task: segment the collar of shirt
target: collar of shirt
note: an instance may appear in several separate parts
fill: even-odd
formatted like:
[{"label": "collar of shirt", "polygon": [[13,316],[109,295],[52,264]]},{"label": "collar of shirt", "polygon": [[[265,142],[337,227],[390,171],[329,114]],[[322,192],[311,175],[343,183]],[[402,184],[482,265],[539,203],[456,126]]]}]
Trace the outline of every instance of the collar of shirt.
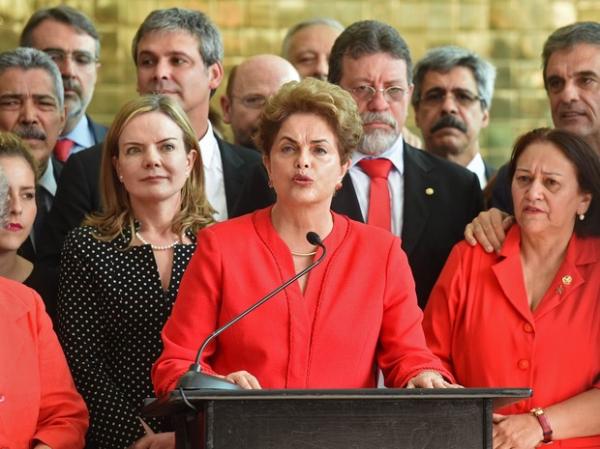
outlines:
[{"label": "collar of shirt", "polygon": [[222,221],[228,219],[228,214],[222,163],[218,142],[214,134],[212,126],[208,121],[208,127],[204,136],[200,139],[199,143],[205,178],[205,191],[207,198],[211,205],[216,211],[213,217],[216,221]]},{"label": "collar of shirt", "polygon": [[46,168],[41,176],[38,181],[38,185],[42,187],[48,191],[53,197],[56,193],[57,185],[56,180],[54,176],[53,164],[52,157],[50,157]]},{"label": "collar of shirt", "polygon": [[404,145],[402,136],[400,135],[398,138],[390,148],[379,155],[373,156],[368,155],[355,151],[352,156],[352,161],[351,168],[353,168],[357,165],[359,161],[365,158],[383,158],[388,159],[391,161],[394,168],[400,175],[403,175],[404,164],[403,163],[403,145]]},{"label": "collar of shirt", "polygon": [[482,157],[480,153],[477,153],[473,159],[467,164],[466,168],[477,175],[480,185],[481,189],[485,188],[487,181],[485,173],[485,165]]},{"label": "collar of shirt", "polygon": [[83,149],[88,148],[95,145],[95,141],[90,129],[88,119],[86,115],[84,114],[73,130],[72,130],[67,134],[60,137],[63,138],[67,138],[73,141],[74,145],[73,149],[71,150],[71,154],[75,153]]}]

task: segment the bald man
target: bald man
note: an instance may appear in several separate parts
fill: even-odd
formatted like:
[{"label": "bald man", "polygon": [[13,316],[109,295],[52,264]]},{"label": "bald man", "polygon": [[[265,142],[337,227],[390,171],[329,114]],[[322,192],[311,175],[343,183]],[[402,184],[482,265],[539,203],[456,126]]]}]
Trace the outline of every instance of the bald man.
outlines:
[{"label": "bald man", "polygon": [[283,84],[290,81],[299,81],[299,74],[291,63],[276,55],[265,54],[251,57],[232,69],[230,73],[226,93],[220,98],[224,122],[230,125],[233,132],[235,143],[250,148],[256,149],[252,137],[257,128],[258,119],[267,99],[276,93]]}]

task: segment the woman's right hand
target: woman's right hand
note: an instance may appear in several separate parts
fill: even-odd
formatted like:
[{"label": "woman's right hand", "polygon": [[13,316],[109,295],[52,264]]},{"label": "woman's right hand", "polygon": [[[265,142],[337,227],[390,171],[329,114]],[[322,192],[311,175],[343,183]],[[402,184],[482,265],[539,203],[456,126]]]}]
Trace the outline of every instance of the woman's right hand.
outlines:
[{"label": "woman's right hand", "polygon": [[228,374],[225,378],[228,380],[238,385],[244,389],[262,389],[256,377],[246,371],[239,371]]},{"label": "woman's right hand", "polygon": [[175,449],[175,432],[167,432],[165,433],[151,433],[144,436],[133,443],[128,449]]}]

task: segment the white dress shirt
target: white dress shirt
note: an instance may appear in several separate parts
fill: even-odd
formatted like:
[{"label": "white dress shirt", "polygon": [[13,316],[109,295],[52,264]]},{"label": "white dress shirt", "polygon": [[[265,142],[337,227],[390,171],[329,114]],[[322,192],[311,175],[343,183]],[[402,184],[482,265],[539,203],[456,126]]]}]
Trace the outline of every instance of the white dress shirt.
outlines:
[{"label": "white dress shirt", "polygon": [[70,152],[70,156],[71,155],[88,148],[96,144],[94,137],[91,131],[89,126],[89,122],[85,113],[72,131],[65,135],[61,136],[61,138],[67,138],[73,141],[74,144]]},{"label": "white dress shirt", "polygon": [[480,185],[481,189],[483,190],[487,184],[487,180],[485,172],[485,165],[482,157],[480,153],[477,153],[475,157],[470,161],[466,168],[472,172],[475,173],[478,178]]},{"label": "white dress shirt", "polygon": [[204,136],[200,139],[199,143],[205,178],[205,190],[208,201],[216,211],[213,217],[216,221],[222,221],[227,220],[228,216],[227,205],[225,190],[222,161],[217,141],[213,131],[212,125],[208,121],[208,127]]},{"label": "white dress shirt", "polygon": [[392,163],[392,168],[388,176],[388,186],[390,191],[391,213],[391,230],[395,235],[400,236],[402,232],[403,214],[404,185],[403,178],[404,165],[403,164],[403,139],[400,135],[391,148],[378,156],[374,157],[369,156],[356,151],[352,157],[352,164],[349,172],[351,177],[362,214],[366,223],[368,214],[370,187],[370,178],[357,164],[362,158],[382,158],[389,159]]}]

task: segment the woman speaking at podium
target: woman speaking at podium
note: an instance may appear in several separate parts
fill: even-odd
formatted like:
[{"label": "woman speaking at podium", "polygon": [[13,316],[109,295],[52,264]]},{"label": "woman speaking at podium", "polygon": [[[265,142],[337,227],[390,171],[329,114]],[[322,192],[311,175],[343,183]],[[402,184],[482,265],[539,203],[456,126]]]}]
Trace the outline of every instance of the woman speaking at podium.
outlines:
[{"label": "woman speaking at podium", "polygon": [[216,338],[206,349],[201,360],[202,372],[224,377],[244,388],[360,388],[377,386],[377,368],[381,368],[387,387],[449,387],[453,379],[427,347],[421,326],[422,314],[417,305],[412,275],[398,238],[385,230],[356,222],[330,211],[331,201],[351,163],[351,156],[362,134],[361,120],[352,96],[340,88],[314,79],[286,84],[266,105],[257,134],[257,142],[264,153],[263,160],[277,199],[272,207],[205,228],[198,235],[198,247],[184,275],[174,309],[162,332],[164,349],[152,372],[154,386],[159,396],[171,391],[194,359],[199,345],[205,337],[319,258],[324,250],[307,240],[307,233],[314,232],[321,236],[327,254],[318,266]]}]

